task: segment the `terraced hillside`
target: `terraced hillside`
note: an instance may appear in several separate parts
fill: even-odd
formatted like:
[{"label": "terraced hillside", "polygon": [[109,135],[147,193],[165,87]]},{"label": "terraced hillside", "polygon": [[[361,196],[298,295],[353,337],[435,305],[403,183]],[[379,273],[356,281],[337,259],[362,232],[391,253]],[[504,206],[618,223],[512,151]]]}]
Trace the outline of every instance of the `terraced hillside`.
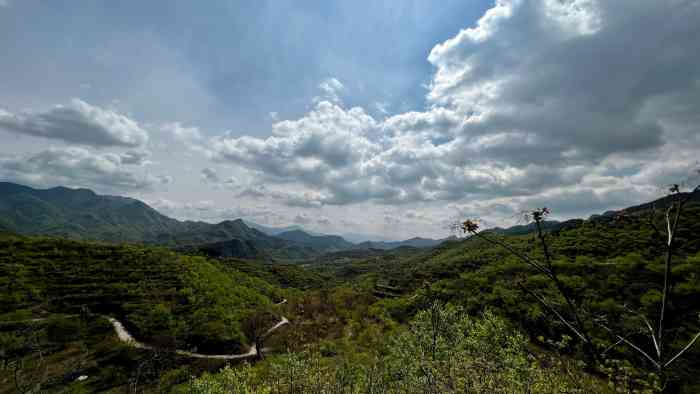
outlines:
[{"label": "terraced hillside", "polygon": [[[663,208],[652,216],[649,210],[635,208],[616,219],[613,215],[582,220],[577,224],[546,233],[546,238],[556,271],[582,312],[595,344],[601,351],[610,347],[607,357],[635,361],[635,367],[652,372],[657,368],[629,347],[615,345],[619,340],[607,330],[623,334],[651,355],[655,351],[653,343],[646,334],[644,319],[655,322],[659,317],[664,277],[665,247],[666,237],[657,235],[649,223],[650,218],[659,226],[663,225]],[[562,346],[565,352],[575,354],[581,350],[570,330],[539,302],[536,296],[545,297],[556,309],[565,310],[565,301],[557,291],[552,281],[501,246],[477,237],[445,243],[434,249],[411,254],[392,254],[347,262],[334,267],[336,272],[348,273],[358,280],[371,280],[405,290],[404,297],[389,301],[391,314],[400,319],[436,299],[464,306],[470,314],[477,314],[487,309],[496,310],[525,329],[533,341],[542,346]],[[679,223],[675,252],[672,256],[670,303],[665,322],[668,333],[667,352],[675,354],[691,341],[700,328],[700,204],[692,203],[687,205]],[[700,366],[700,347],[696,342],[668,371],[670,387],[680,391],[680,384],[690,393],[700,388],[700,381],[695,373]],[[496,232],[485,231],[487,236],[523,255],[542,261],[544,257],[540,242],[534,234],[518,235],[500,235]],[[566,344],[552,344],[566,337]]]},{"label": "terraced hillside", "polygon": [[140,339],[147,340],[165,336],[171,337],[183,348],[197,347],[201,350],[232,351],[240,350],[248,341],[240,326],[246,314],[271,304],[277,290],[267,283],[236,270],[201,257],[182,256],[166,249],[91,243],[49,238],[30,238],[2,234],[0,242],[0,320],[18,320],[35,318],[58,313],[67,314],[91,313],[115,316],[124,320]]}]

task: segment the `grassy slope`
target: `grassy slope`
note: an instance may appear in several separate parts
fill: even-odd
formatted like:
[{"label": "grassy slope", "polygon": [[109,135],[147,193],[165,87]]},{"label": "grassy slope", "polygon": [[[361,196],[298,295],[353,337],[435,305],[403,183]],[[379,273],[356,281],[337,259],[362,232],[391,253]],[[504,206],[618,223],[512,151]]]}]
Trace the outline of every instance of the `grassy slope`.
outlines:
[{"label": "grassy slope", "polygon": [[[535,300],[519,289],[518,282],[556,301],[556,295],[546,279],[499,247],[479,239],[446,243],[430,251],[418,254],[352,262],[350,266],[367,268],[364,275],[408,289],[418,290],[419,296],[408,302],[396,301],[399,315],[415,309],[428,298],[437,298],[463,305],[473,314],[490,306],[522,326],[535,338],[559,340],[562,334],[571,334]],[[591,313],[608,317],[608,323],[621,332],[632,333],[631,339],[648,349],[651,345],[644,335],[635,333],[641,325],[640,319],[625,310],[622,306],[644,314],[653,321],[658,315],[663,272],[663,239],[654,238],[651,228],[646,224],[631,220],[619,222],[609,221],[585,221],[575,227],[552,233],[548,237],[555,259],[555,266],[567,286],[575,292],[577,300]],[[666,335],[672,340],[670,348],[678,350],[699,330],[700,292],[700,204],[689,205],[680,225],[680,249],[674,259],[673,277],[676,284],[673,288],[670,319],[666,326],[674,328]],[[695,373],[700,366],[700,346],[696,346],[675,367],[671,377],[688,388],[700,382]],[[501,240],[530,255],[543,258],[538,241],[531,235],[498,236]],[[597,327],[592,327],[600,347],[610,345],[613,341],[607,333]],[[634,359],[636,355],[620,347],[620,352],[610,354],[624,359]],[[636,365],[646,365],[637,360]]]},{"label": "grassy slope", "polygon": [[181,221],[165,216],[141,201],[126,197],[98,195],[88,189],[71,189],[63,187],[41,190],[6,182],[0,182],[0,228],[26,235],[46,235],[81,240],[140,243],[176,247],[181,247],[206,244],[209,249],[227,251],[234,256],[249,258],[301,259],[317,255],[319,251],[307,245],[269,236],[248,226],[241,220],[229,220],[214,224],[196,221]]},{"label": "grassy slope", "polygon": [[[43,387],[51,391],[61,391],[81,373],[95,377],[88,382],[89,391],[121,386],[138,374],[138,368],[148,368],[156,382],[169,374],[176,380],[212,367],[216,362],[177,360],[172,356],[130,349],[117,342],[111,325],[97,314],[113,315],[123,321],[140,341],[218,354],[241,352],[250,341],[242,328],[247,316],[255,311],[272,308],[272,303],[282,297],[282,290],[264,281],[237,269],[237,264],[227,264],[195,256],[183,256],[166,249],[128,245],[117,245],[49,238],[27,237],[1,233],[0,239],[0,361],[21,366],[20,381],[43,381]],[[0,392],[14,392],[12,370],[3,369],[0,373]],[[41,376],[33,376],[33,371],[42,371]],[[87,307],[91,315],[82,314]],[[43,319],[30,323],[27,319]]]},{"label": "grassy slope", "polygon": [[122,318],[142,338],[166,335],[174,337],[184,346],[202,345],[197,337],[214,337],[210,344],[220,350],[237,350],[247,340],[238,327],[244,313],[261,305],[269,305],[277,290],[271,285],[235,269],[201,257],[182,256],[162,248],[151,248],[128,245],[121,246],[46,238],[0,236],[0,319],[15,320],[19,317],[36,317],[51,313],[78,313],[86,306],[92,313],[107,314]]},{"label": "grassy slope", "polygon": [[[384,284],[403,291],[405,297],[383,300],[388,312],[395,319],[404,322],[431,299],[435,298],[465,306],[472,315],[490,307],[522,326],[539,345],[547,346],[570,333],[535,300],[520,289],[518,283],[547,296],[551,300],[561,302],[547,280],[501,248],[479,239],[446,242],[433,250],[383,254],[356,259],[333,259],[311,263],[311,268],[356,282]],[[589,313],[607,317],[608,323],[620,332],[632,334],[630,338],[651,351],[648,338],[638,332],[643,323],[623,307],[643,313],[653,322],[658,315],[663,272],[663,239],[655,238],[650,227],[643,222],[632,220],[614,221],[610,217],[578,222],[575,226],[552,232],[548,236],[555,258],[555,265],[565,284],[575,293],[577,300]],[[671,340],[670,348],[678,350],[700,329],[700,322],[697,317],[700,308],[700,204],[688,205],[679,229],[679,250],[674,259],[673,277],[676,284],[673,288],[667,338]],[[672,380],[692,391],[700,381],[694,372],[700,367],[700,345],[696,345],[675,367],[671,374]],[[492,235],[532,256],[542,258],[541,248],[533,235]],[[634,365],[644,368],[650,367],[624,347],[618,347],[608,356],[635,361]],[[603,330],[593,325],[596,342],[603,348],[615,341]],[[564,352],[579,352],[578,346],[566,345]]]}]

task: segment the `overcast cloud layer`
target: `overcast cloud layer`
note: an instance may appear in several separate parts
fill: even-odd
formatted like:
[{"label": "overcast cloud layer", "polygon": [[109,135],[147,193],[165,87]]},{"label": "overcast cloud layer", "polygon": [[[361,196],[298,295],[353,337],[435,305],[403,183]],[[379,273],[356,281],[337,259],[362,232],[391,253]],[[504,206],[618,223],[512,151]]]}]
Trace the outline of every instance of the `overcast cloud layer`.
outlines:
[{"label": "overcast cloud layer", "polygon": [[[399,98],[357,96],[353,91],[362,86],[362,73],[345,80],[329,69],[328,76],[309,82],[308,109],[295,116],[286,116],[273,106],[266,108],[271,132],[247,132],[234,127],[220,131],[179,117],[177,112],[146,121],[119,109],[119,103],[101,105],[78,99],[43,109],[0,111],[1,138],[19,135],[47,142],[21,145],[21,152],[4,150],[0,163],[0,177],[36,185],[72,184],[140,196],[171,215],[213,221],[241,216],[268,225],[301,224],[311,229],[329,232],[363,232],[398,238],[416,235],[445,236],[447,222],[467,216],[479,216],[496,225],[508,224],[523,209],[548,205],[559,218],[582,216],[639,203],[658,196],[663,185],[687,179],[700,164],[700,1],[498,0],[474,20],[465,20],[458,34],[440,37],[423,56],[432,69],[413,90],[424,94],[424,103],[402,112]],[[50,140],[63,142],[66,146],[47,148]]]}]

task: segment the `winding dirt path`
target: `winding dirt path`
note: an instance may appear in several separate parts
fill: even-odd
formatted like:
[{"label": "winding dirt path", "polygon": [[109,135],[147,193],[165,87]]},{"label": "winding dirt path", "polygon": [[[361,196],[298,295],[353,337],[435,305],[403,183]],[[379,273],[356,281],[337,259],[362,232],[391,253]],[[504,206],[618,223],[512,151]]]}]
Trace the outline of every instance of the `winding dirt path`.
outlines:
[{"label": "winding dirt path", "polygon": [[[175,350],[176,354],[187,357],[195,358],[228,360],[243,359],[254,357],[258,354],[258,350],[255,344],[252,344],[247,353],[234,354],[211,355],[191,352],[183,350]],[[143,349],[154,350],[154,347],[138,341],[133,337],[119,320],[108,316],[104,316],[113,326],[117,335],[119,340],[134,348]],[[281,327],[290,323],[286,317],[282,316],[280,321],[267,330],[263,336],[268,336]],[[287,300],[286,299],[275,305],[285,304]],[[267,348],[259,350],[262,351],[267,351]]]}]

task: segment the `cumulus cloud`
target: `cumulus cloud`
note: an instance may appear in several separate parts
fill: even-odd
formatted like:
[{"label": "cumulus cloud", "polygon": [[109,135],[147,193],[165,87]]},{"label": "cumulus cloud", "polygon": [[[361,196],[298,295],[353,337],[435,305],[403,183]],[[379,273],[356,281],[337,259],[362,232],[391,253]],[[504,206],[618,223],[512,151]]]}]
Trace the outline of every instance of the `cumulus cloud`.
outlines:
[{"label": "cumulus cloud", "polygon": [[168,216],[174,216],[179,218],[192,219],[201,219],[202,216],[207,216],[209,212],[216,209],[213,202],[208,200],[204,200],[184,203],[163,198],[158,198],[156,199],[145,199],[145,202],[152,207],[162,213]]},{"label": "cumulus cloud", "polygon": [[245,198],[249,198],[257,200],[268,199],[278,202],[288,207],[305,208],[320,208],[323,204],[324,196],[312,191],[300,192],[278,190],[269,188],[261,184],[259,185],[251,185],[245,188],[237,194],[237,197]]},{"label": "cumulus cloud", "polygon": [[317,102],[324,101],[330,101],[336,103],[341,103],[340,94],[345,90],[345,86],[336,78],[327,78],[319,84],[318,87],[322,94],[313,100]]},{"label": "cumulus cloud", "polygon": [[149,199],[147,198],[143,200],[149,205],[163,214],[183,220],[201,220],[209,222],[219,222],[225,220],[231,220],[241,218],[248,218],[263,221],[279,219],[277,214],[273,212],[265,206],[243,207],[217,207],[213,201],[207,200],[203,200],[191,202],[184,202],[171,200],[163,198]]},{"label": "cumulus cloud", "polygon": [[[562,2],[548,1],[501,1],[481,20],[476,28],[468,29],[432,49],[429,60],[437,69],[428,97],[433,103],[448,106],[461,113],[473,115],[464,132],[471,140],[501,136],[504,141],[490,146],[490,150],[503,150],[500,160],[507,160],[512,149],[507,142],[513,138],[529,141],[528,145],[540,148],[537,157],[564,166],[573,161],[593,162],[614,153],[635,152],[658,148],[668,140],[664,134],[669,131],[658,120],[660,116],[648,116],[645,107],[663,97],[690,91],[697,92],[697,81],[700,76],[695,65],[700,59],[697,42],[691,38],[697,31],[698,6],[689,2],[674,2],[667,4],[651,1],[596,2],[579,0]],[[654,105],[655,110],[666,114],[674,108]],[[669,5],[676,16],[671,24],[667,21]],[[646,26],[658,26],[652,33]]]},{"label": "cumulus cloud", "polygon": [[561,211],[571,213],[629,203],[634,199],[652,196],[652,186],[689,170],[700,146],[700,68],[700,43],[694,38],[700,35],[700,6],[697,2],[637,0],[607,2],[591,0],[500,0],[474,25],[432,48],[427,60],[436,68],[427,95],[428,109],[376,120],[361,108],[344,108],[337,96],[343,85],[325,81],[320,88],[327,96],[302,118],[274,123],[270,138],[222,136],[209,141],[213,159],[244,167],[269,184],[305,188],[309,194],[303,198],[316,204],[348,204],[369,201],[388,204],[426,202],[454,202],[479,209],[471,202],[479,200],[517,210],[522,206],[556,200]]},{"label": "cumulus cloud", "polygon": [[156,175],[155,178],[160,183],[164,185],[170,184],[174,182],[174,178],[172,176],[168,175]]},{"label": "cumulus cloud", "polygon": [[218,190],[228,189],[231,190],[239,190],[244,187],[236,177],[232,176],[226,178],[222,178],[216,170],[212,168],[203,168],[200,173],[200,178],[203,183],[210,185],[213,189]]},{"label": "cumulus cloud", "polygon": [[217,173],[214,169],[210,168],[204,168],[201,172],[201,176],[204,181],[208,183],[216,183],[220,182],[220,179]]},{"label": "cumulus cloud", "polygon": [[69,147],[65,148],[52,148],[33,154],[17,157],[0,157],[0,177],[18,182],[39,186],[66,185],[70,186],[93,187],[100,191],[133,191],[152,190],[156,185],[172,183],[173,178],[167,175],[151,175],[135,172],[126,167],[121,155],[113,153],[94,153],[84,148],[78,147]]},{"label": "cumulus cloud", "polygon": [[128,151],[120,154],[121,163],[127,165],[146,165],[152,163],[148,160],[152,154],[148,151],[144,150],[134,150]]},{"label": "cumulus cloud", "polygon": [[138,147],[144,145],[148,140],[148,133],[135,120],[111,110],[91,105],[79,99],[74,99],[65,105],[57,105],[43,112],[12,113],[0,108],[0,128],[15,133],[60,140],[71,143],[101,147],[117,146],[122,147]]},{"label": "cumulus cloud", "polygon": [[298,214],[294,217],[293,221],[295,224],[306,225],[310,224],[313,221],[309,217],[305,215]]},{"label": "cumulus cloud", "polygon": [[279,183],[298,181],[311,185],[327,185],[339,183],[343,177],[354,181],[360,174],[353,173],[356,164],[366,162],[381,149],[372,140],[376,127],[374,119],[359,108],[347,110],[329,102],[324,101],[317,104],[316,109],[299,120],[279,122],[273,125],[273,136],[263,139],[245,136],[236,138],[222,137],[213,139],[210,146],[215,160],[235,163],[258,172],[272,182]]},{"label": "cumulus cloud", "polygon": [[172,134],[175,138],[177,140],[184,143],[197,143],[203,139],[200,129],[196,127],[189,127],[185,126],[178,122],[174,122],[172,123],[168,123],[161,126],[161,130]]}]

